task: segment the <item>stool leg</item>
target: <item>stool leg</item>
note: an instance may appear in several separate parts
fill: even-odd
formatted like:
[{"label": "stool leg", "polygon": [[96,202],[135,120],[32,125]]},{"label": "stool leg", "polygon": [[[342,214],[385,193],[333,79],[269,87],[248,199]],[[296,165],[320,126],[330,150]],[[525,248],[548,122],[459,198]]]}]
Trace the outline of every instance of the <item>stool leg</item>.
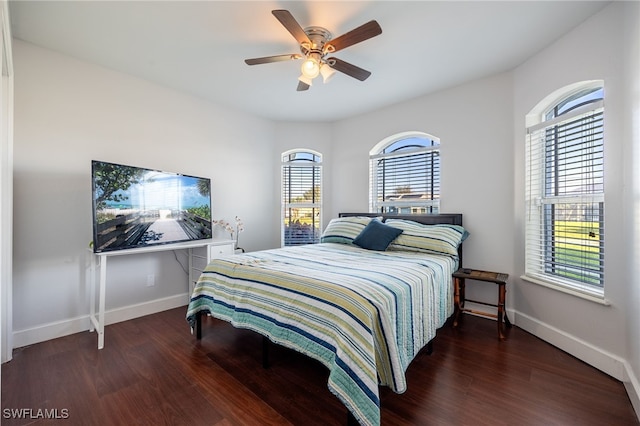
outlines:
[{"label": "stool leg", "polygon": [[[454,316],[453,327],[457,327],[460,313],[461,313],[462,305],[464,302],[464,279],[459,279],[461,278],[454,277]],[[460,300],[462,296],[462,301]]]},{"label": "stool leg", "polygon": [[512,324],[509,319],[507,314],[506,307],[506,284],[505,287],[505,302],[503,306],[504,314],[504,319],[506,327],[511,328],[512,328]]},{"label": "stool leg", "polygon": [[505,307],[504,316],[505,323],[508,328],[512,328],[512,324],[509,319],[507,315],[506,309]]},{"label": "stool leg", "polygon": [[504,311],[505,305],[506,287],[504,283],[499,284],[499,292],[498,313],[497,318],[498,336],[500,341],[506,340],[503,329],[503,316],[508,323],[508,318],[506,318],[506,314]]}]

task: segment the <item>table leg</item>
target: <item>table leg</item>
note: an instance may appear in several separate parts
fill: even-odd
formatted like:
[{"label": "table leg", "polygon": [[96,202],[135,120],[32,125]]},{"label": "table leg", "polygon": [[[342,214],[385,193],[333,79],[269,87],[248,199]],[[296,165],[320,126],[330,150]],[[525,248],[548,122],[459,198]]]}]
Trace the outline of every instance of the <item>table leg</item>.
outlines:
[{"label": "table leg", "polygon": [[94,331],[94,324],[93,320],[95,319],[95,298],[96,276],[96,265],[97,267],[96,256],[93,254],[91,254],[90,277],[90,293],[89,297],[90,303],[90,324],[89,331],[92,332]]},{"label": "table leg", "polygon": [[102,256],[100,263],[99,296],[99,300],[98,323],[97,327],[98,339],[98,349],[103,349],[104,345],[105,312],[106,281],[107,256]]}]

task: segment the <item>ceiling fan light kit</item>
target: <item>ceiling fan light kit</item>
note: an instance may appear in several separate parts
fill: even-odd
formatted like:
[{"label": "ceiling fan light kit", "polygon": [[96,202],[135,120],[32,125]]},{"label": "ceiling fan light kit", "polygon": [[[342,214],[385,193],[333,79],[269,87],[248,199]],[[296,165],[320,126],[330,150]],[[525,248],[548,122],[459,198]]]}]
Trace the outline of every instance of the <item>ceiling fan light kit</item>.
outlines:
[{"label": "ceiling fan light kit", "polygon": [[381,27],[374,19],[332,40],[331,34],[326,28],[314,26],[302,28],[288,10],[273,10],[272,13],[299,43],[299,47],[302,54],[288,54],[249,59],[244,60],[247,65],[253,65],[299,59],[304,58],[301,69],[297,91],[307,90],[312,84],[312,80],[322,74],[323,83],[330,82],[337,70],[356,79],[363,81],[370,76],[370,72],[334,57],[326,58],[327,54],[333,53],[376,36],[382,33]]},{"label": "ceiling fan light kit", "polygon": [[335,70],[328,65],[326,64],[320,68],[320,72],[323,78],[323,83],[328,83],[333,77],[336,73],[336,70]]},{"label": "ceiling fan light kit", "polygon": [[307,56],[307,59],[303,62],[301,67],[301,71],[304,76],[308,78],[313,79],[319,75],[321,66],[319,56],[319,55],[315,53]]}]

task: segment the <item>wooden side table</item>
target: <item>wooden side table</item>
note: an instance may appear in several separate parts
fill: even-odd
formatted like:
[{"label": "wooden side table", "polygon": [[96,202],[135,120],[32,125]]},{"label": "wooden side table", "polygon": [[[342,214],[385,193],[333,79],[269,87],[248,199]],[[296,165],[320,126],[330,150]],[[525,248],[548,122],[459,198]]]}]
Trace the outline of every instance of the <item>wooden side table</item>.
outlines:
[{"label": "wooden side table", "polygon": [[[497,319],[498,337],[500,341],[507,340],[504,331],[503,320],[507,327],[512,327],[505,310],[506,288],[508,274],[464,268],[461,268],[452,274],[454,281],[454,301],[455,305],[453,326],[457,328],[459,316],[461,312],[468,312],[483,316]],[[465,298],[465,291],[466,279],[488,282],[492,282],[498,285],[498,304],[493,304]],[[491,313],[464,308],[465,301],[468,301],[484,305],[497,307],[497,315]]]}]

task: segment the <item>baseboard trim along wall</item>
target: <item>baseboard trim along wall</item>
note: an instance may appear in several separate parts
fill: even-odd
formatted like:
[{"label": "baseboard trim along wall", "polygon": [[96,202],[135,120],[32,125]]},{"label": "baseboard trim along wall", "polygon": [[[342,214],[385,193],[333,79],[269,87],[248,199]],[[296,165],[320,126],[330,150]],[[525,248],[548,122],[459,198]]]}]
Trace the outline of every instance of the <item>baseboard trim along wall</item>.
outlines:
[{"label": "baseboard trim along wall", "polygon": [[625,360],[619,357],[552,326],[522,313],[516,311],[515,316],[515,322],[519,327],[528,332],[572,355],[590,365],[623,382],[627,377],[625,366]]},{"label": "baseboard trim along wall", "polygon": [[[513,324],[539,338],[553,345],[590,365],[619,380],[623,383],[638,418],[640,421],[640,383],[628,362],[617,356],[592,345],[548,324],[514,310],[507,309],[508,316]],[[468,304],[468,308],[487,311],[487,308],[480,305]]]},{"label": "baseboard trim along wall", "polygon": [[[628,366],[625,360],[617,356],[592,345],[548,324],[542,322],[537,319],[521,313],[515,310],[506,309],[506,312],[511,322],[522,329],[572,355],[588,364],[621,381],[626,383],[629,379],[630,375],[627,374]],[[474,310],[496,313],[496,309],[473,303],[466,302],[465,307]],[[472,312],[467,314],[474,315]]]},{"label": "baseboard trim along wall", "polygon": [[625,369],[627,374],[627,378],[623,382],[628,395],[637,416],[640,422],[640,382],[638,382],[638,379],[633,372],[630,365],[625,361]]},{"label": "baseboard trim along wall", "polygon": [[[24,330],[14,331],[13,336],[14,349],[53,339],[81,332],[88,332],[90,324],[89,316],[87,315],[62,321],[50,323]],[[113,324],[179,307],[185,306],[185,314],[189,296],[188,292],[147,302],[127,306],[105,311],[105,326]],[[105,345],[108,345],[108,330],[105,330]],[[185,332],[188,332],[188,325],[185,319]]]}]

